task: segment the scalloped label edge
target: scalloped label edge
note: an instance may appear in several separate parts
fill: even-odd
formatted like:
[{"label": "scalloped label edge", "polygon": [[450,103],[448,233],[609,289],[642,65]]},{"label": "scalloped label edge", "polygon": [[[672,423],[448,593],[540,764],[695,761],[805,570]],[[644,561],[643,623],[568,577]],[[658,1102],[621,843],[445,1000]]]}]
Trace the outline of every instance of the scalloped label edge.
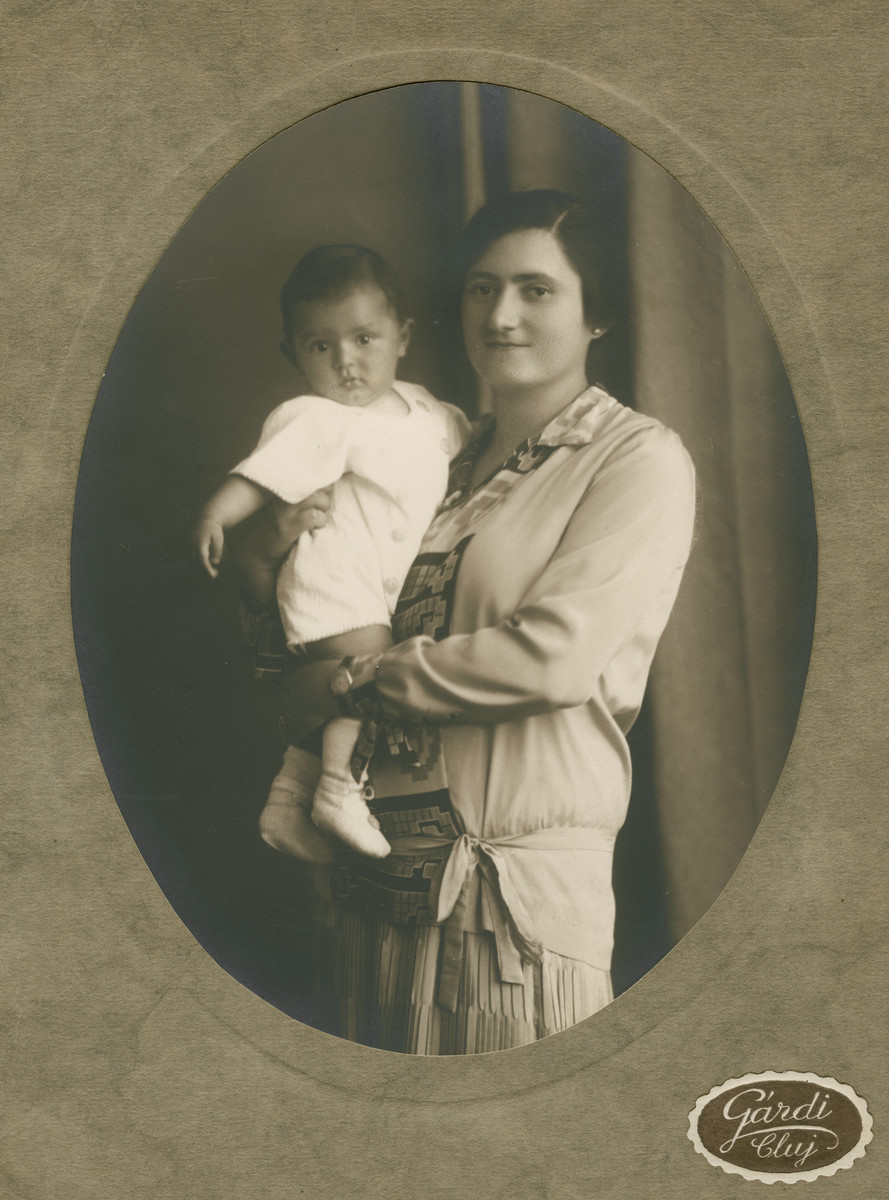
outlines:
[{"label": "scalloped label edge", "polygon": [[[747,1073],[714,1086],[707,1094],[699,1097],[688,1115],[689,1122],[687,1136],[696,1151],[712,1165],[727,1173],[768,1184],[777,1183],[792,1184],[798,1182],[810,1182],[819,1178],[832,1176],[838,1171],[848,1169],[863,1156],[873,1137],[873,1121],[866,1102],[850,1085],[842,1083],[833,1078],[809,1072],[783,1071]],[[862,1124],[862,1132],[854,1147],[834,1162],[813,1169],[790,1172],[760,1172],[734,1164],[716,1155],[703,1144],[698,1133],[698,1121],[705,1107],[713,1100],[738,1086],[768,1082],[787,1081],[808,1083],[833,1090],[845,1096],[858,1110]]]}]

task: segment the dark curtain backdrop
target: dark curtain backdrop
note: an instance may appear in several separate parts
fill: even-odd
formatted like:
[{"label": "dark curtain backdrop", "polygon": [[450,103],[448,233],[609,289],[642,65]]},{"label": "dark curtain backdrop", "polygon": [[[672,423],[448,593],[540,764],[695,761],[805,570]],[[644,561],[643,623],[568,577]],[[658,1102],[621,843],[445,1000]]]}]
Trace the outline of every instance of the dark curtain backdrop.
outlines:
[{"label": "dark curtain backdrop", "polygon": [[630,270],[633,283],[634,372],[636,407],[658,417],[681,435],[695,462],[699,478],[701,528],[673,617],[657,656],[649,690],[652,731],[652,766],[671,936],[678,940],[713,902],[746,848],[781,773],[796,723],[813,633],[816,553],[813,504],[807,456],[791,391],[772,332],[735,256],[686,192],[647,157],[633,154],[629,169]]},{"label": "dark curtain backdrop", "polygon": [[633,741],[635,780],[630,816],[617,848],[615,877],[619,913],[614,967],[618,991],[635,981],[701,916],[730,876],[774,787],[795,726],[811,635],[814,576],[814,537],[807,463],[792,398],[768,328],[740,268],[692,201],[664,172],[594,122],[538,96],[489,86],[441,82],[391,89],[336,106],[280,134],[228,174],[187,221],[136,300],[108,366],[85,442],[72,542],[72,597],[77,651],[94,733],[114,794],[146,860],[182,920],[225,969],[283,1010],[324,1028],[325,1004],[310,988],[312,955],[324,950],[306,917],[311,893],[301,868],[263,845],[255,823],[282,750],[271,705],[251,688],[229,585],[206,581],[188,561],[188,532],[197,508],[254,441],[266,413],[301,387],[279,350],[278,290],[302,252],[323,241],[359,241],[377,248],[401,273],[413,301],[417,331],[402,374],[473,412],[486,398],[475,394],[447,297],[448,248],[462,221],[486,196],[513,187],[556,186],[586,197],[600,217],[618,323],[598,347],[595,380],[678,430],[694,456],[702,482],[702,531]]}]

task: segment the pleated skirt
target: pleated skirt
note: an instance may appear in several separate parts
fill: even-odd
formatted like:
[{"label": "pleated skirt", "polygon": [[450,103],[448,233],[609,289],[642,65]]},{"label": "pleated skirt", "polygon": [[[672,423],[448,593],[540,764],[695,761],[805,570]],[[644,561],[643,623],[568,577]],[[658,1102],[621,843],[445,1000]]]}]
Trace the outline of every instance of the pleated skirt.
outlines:
[{"label": "pleated skirt", "polygon": [[539,964],[524,963],[522,984],[500,981],[494,940],[490,932],[464,932],[464,951],[455,1013],[436,1003],[442,933],[441,926],[397,927],[349,909],[339,909],[331,916],[334,948],[332,990],[338,1004],[341,1037],[387,1050],[424,1055],[473,1054],[516,1048],[565,1029],[598,1011],[613,1000],[610,972],[545,951]]}]

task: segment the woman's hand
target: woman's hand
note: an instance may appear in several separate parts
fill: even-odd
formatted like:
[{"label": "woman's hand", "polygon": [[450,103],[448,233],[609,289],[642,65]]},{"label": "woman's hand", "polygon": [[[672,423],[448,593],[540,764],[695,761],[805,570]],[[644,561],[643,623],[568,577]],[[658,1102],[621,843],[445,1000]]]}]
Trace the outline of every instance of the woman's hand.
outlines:
[{"label": "woman's hand", "polygon": [[297,504],[288,504],[279,500],[269,502],[230,533],[227,541],[235,578],[241,591],[248,600],[263,607],[274,605],[277,570],[302,533],[324,526],[327,520],[331,504],[329,490],[320,490]]},{"label": "woman's hand", "polygon": [[321,527],[326,523],[331,505],[330,491],[325,489],[314,493],[298,504],[290,504],[276,499],[267,504],[241,527],[242,533],[252,545],[254,553],[277,565],[281,563],[302,534]]},{"label": "woman's hand", "polygon": [[299,745],[313,732],[333,718],[342,715],[330,687],[330,679],[339,666],[339,660],[325,660],[318,662],[309,662],[285,673],[281,680],[280,696],[283,730],[289,742],[294,745]]}]

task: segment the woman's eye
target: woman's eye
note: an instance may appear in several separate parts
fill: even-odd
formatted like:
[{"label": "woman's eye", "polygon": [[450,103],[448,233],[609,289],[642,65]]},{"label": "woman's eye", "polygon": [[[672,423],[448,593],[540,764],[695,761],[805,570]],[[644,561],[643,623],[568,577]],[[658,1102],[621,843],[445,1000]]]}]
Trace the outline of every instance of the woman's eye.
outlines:
[{"label": "woman's eye", "polygon": [[529,289],[529,293],[536,298],[542,297],[550,294],[550,289],[543,285],[534,285]]},{"label": "woman's eye", "polygon": [[490,284],[479,282],[470,285],[468,289],[469,294],[475,296],[488,296],[492,293],[493,289]]}]

